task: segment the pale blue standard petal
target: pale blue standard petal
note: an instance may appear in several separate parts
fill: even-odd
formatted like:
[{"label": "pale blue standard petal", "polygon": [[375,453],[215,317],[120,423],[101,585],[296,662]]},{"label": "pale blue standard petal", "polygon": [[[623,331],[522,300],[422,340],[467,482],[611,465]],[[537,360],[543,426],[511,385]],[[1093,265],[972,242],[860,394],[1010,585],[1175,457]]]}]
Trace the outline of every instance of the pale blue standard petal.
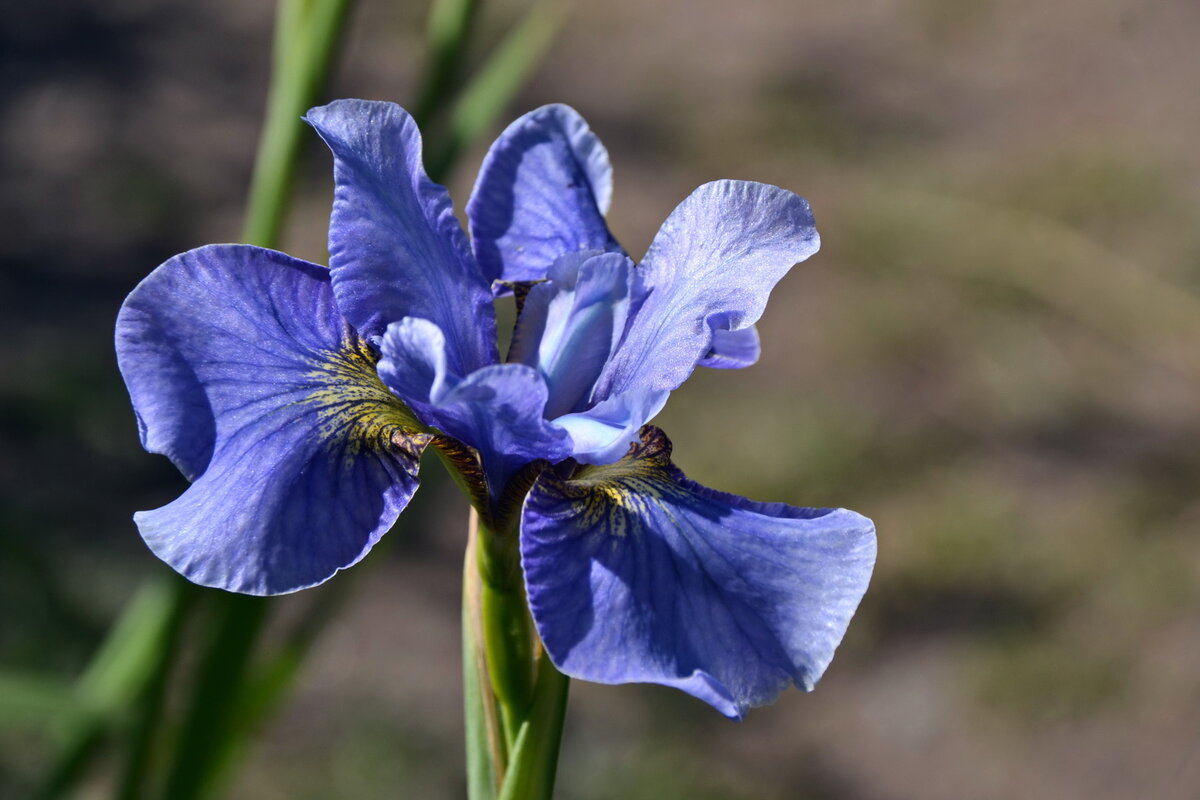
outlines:
[{"label": "pale blue standard petal", "polygon": [[611,171],[607,151],[576,111],[564,105],[548,105],[529,113],[512,123],[492,146],[483,163],[467,209],[473,246],[480,265],[488,280],[523,281],[541,280],[558,256],[580,250],[621,251],[604,222],[611,198]]},{"label": "pale blue standard petal", "polygon": [[545,382],[535,369],[522,364],[490,365],[461,378],[448,370],[444,353],[445,338],[435,324],[425,319],[409,318],[390,325],[381,344],[383,356],[377,368],[381,379],[411,406],[425,423],[478,450],[493,498],[498,497],[513,474],[527,463],[540,459],[557,461],[570,456],[570,436],[543,418],[548,393]]},{"label": "pale blue standard petal", "polygon": [[409,115],[396,104],[355,100],[341,100],[309,111],[306,118],[332,150],[335,160],[335,194],[329,234],[330,263],[337,302],[344,315],[370,340],[381,335],[388,324],[410,315],[432,319],[446,335],[448,364],[460,375],[497,360],[494,315],[490,282],[479,271],[445,189],[428,178],[422,165],[420,133]]},{"label": "pale blue standard petal", "polygon": [[660,229],[639,269],[650,293],[597,385],[596,400],[634,388],[672,390],[690,375],[697,363],[728,347],[746,358],[748,341],[722,335],[713,348],[714,330],[736,332],[747,328],[760,318],[772,287],[796,263],[818,251],[819,239],[808,203],[802,198],[778,187],[743,181],[718,181],[701,186],[675,209]]},{"label": "pale blue standard petal", "polygon": [[663,408],[670,393],[664,390],[644,390],[634,389],[609,398],[583,412],[564,415],[553,419],[555,425],[568,431],[572,439],[572,458],[579,462],[589,464],[608,464],[626,455],[632,443],[638,441],[640,429],[646,422],[653,419]]},{"label": "pale blue standard petal", "polygon": [[338,313],[327,269],[257,247],[231,245],[206,247],[177,256],[156,269],[128,297],[117,320],[117,355],[149,450],[168,453],[194,481],[181,497],[164,507],[134,517],[151,550],[193,582],[251,594],[276,594],[311,586],[359,560],[391,525],[416,490],[419,455],[427,439],[406,407],[382,385],[375,371],[376,355]]},{"label": "pale blue standard petal", "polygon": [[526,499],[521,528],[522,559],[530,605],[539,634],[554,663],[569,676],[602,683],[649,682],[678,687],[737,719],[750,707],[769,702],[790,683],[810,690],[828,665],[867,586],[875,558],[874,527],[867,518],[841,509],[807,509],[755,502],[710,490],[687,479],[669,460],[669,443],[660,431],[647,426],[640,446],[627,458],[611,466],[585,468],[569,480],[544,472]]},{"label": "pale blue standard petal", "polygon": [[509,360],[535,367],[545,379],[549,390],[549,398],[545,414],[550,419],[588,408],[596,381],[613,351],[623,337],[630,314],[644,295],[634,264],[624,255],[612,253],[600,254],[571,254],[558,259],[548,273],[548,280],[533,287],[527,295],[509,354]]}]

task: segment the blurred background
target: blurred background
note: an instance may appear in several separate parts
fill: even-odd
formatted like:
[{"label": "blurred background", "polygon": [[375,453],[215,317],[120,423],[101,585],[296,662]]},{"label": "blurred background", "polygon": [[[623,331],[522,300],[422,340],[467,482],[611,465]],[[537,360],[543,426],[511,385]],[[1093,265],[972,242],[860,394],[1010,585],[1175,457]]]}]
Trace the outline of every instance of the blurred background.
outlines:
[{"label": "blurred background", "polygon": [[[561,798],[810,798],[822,800],[960,800],[964,798],[1192,798],[1200,796],[1200,414],[1200,6],[1190,0],[759,0],[578,3],[547,60],[506,119],[551,100],[578,108],[609,148],[617,182],[610,226],[631,253],[640,255],[669,211],[699,183],[728,176],[780,184],[812,201],[824,249],[781,282],[762,322],[763,360],[748,371],[697,373],[658,419],[690,477],[755,499],[851,507],[875,519],[880,537],[877,575],[841,650],[815,694],[792,691],[734,725],[691,698],[662,688],[574,685],[558,788]],[[7,7],[0,28],[0,626],[0,670],[64,681],[78,676],[135,586],[162,568],[140,542],[129,515],[171,500],[185,485],[165,459],[143,453],[111,349],[112,324],[121,299],[152,267],[185,248],[237,238],[267,86],[273,7],[269,0],[48,0]],[[318,642],[292,693],[232,782],[231,798],[450,798],[462,796],[458,604],[466,505],[432,466],[412,507],[381,549],[364,561],[349,601]],[[412,102],[422,60],[426,4],[361,0],[329,95]],[[283,250],[321,262],[332,185],[329,156],[311,135]],[[0,719],[0,797],[23,798],[49,761],[54,736],[29,720]],[[524,8],[509,0],[486,4],[479,39],[493,40]],[[461,209],[483,150],[467,154],[449,184]],[[81,796],[107,798],[103,768]]]}]

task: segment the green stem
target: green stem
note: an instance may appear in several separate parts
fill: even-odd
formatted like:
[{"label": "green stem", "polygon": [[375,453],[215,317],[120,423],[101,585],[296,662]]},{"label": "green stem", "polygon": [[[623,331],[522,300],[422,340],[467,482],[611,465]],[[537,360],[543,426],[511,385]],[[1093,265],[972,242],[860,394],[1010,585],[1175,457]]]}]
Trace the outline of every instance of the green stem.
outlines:
[{"label": "green stem", "polygon": [[480,611],[488,673],[494,693],[500,707],[506,745],[511,748],[532,701],[534,681],[534,636],[524,593],[517,549],[517,530],[498,532],[481,522],[479,526],[478,569],[481,578]]},{"label": "green stem", "polygon": [[499,718],[499,712],[489,678],[483,647],[483,630],[481,614],[481,582],[477,556],[478,538],[478,517],[472,510],[463,570],[463,609],[462,618],[464,699],[468,792],[468,800],[495,800],[507,759],[507,752]]},{"label": "green stem", "polygon": [[522,725],[513,748],[505,778],[498,800],[552,800],[569,689],[569,679],[558,671],[544,653],[539,660],[537,685],[530,714]]},{"label": "green stem", "polygon": [[[492,701],[490,721],[477,714],[472,718],[473,705],[468,705],[468,741],[482,741],[486,735],[503,742],[503,749],[493,747],[491,775],[501,777],[500,797],[504,800],[538,800],[551,798],[566,706],[568,682],[538,646],[526,600],[517,547],[518,527],[514,520],[501,522],[499,531],[480,523],[473,511],[468,551],[468,589],[464,595],[464,619],[473,620],[475,648],[468,653],[482,652],[485,664],[467,677],[467,691],[476,706]],[[470,683],[472,679],[491,688],[491,698]],[[475,793],[472,798],[492,798],[491,794]],[[486,722],[490,727],[479,730]]]},{"label": "green stem", "polygon": [[431,176],[445,175],[464,149],[490,128],[540,63],[567,17],[568,7],[564,0],[537,0],[496,49],[464,89],[452,109],[447,132],[436,141],[426,157],[426,168]]},{"label": "green stem", "polygon": [[[300,117],[314,103],[332,67],[352,4],[351,0],[279,0],[270,91],[247,207],[242,240],[265,247],[276,247],[289,203],[303,129]],[[267,621],[270,605],[268,600],[223,594],[214,596],[214,632],[195,683],[188,714],[167,781],[165,797],[174,800],[203,797],[217,785],[219,774],[229,766],[228,749],[223,745],[241,720],[237,706],[246,697],[246,681],[257,640]]]},{"label": "green stem", "polygon": [[[145,772],[153,754],[153,738],[162,716],[163,690],[179,650],[172,643],[194,609],[195,589],[176,579],[165,596],[156,593],[165,586],[149,583],[129,605],[80,684],[81,695],[89,695],[98,683],[97,697],[82,704],[88,709],[66,736],[56,768],[51,771],[39,797],[58,797],[70,790],[86,770],[133,697],[142,697],[141,715],[136,724],[123,779],[122,796],[135,797],[145,782]],[[246,212],[243,241],[271,248],[279,243],[303,133],[299,118],[314,102],[331,69],[352,0],[279,0],[271,86]],[[272,689],[272,699],[257,706],[251,714],[239,713],[236,707],[249,693],[248,665],[269,611],[266,601],[209,593],[203,595],[219,625],[204,656],[186,724],[180,736],[166,794],[173,799],[202,796],[206,786],[211,788],[228,760],[227,748],[212,740],[263,716],[288,683],[325,617],[313,623],[290,653],[267,671],[264,680]],[[484,131],[539,59],[562,15],[540,13],[548,7],[544,1],[534,8],[457,106],[448,148],[431,160],[430,175],[440,181],[462,148]],[[417,109],[420,119],[434,119],[442,112],[456,81],[478,0],[439,0],[431,26],[431,68]],[[512,629],[513,598],[504,592],[487,603],[495,619],[511,623],[505,634],[493,625],[493,639],[523,640],[512,633],[528,623],[527,616]],[[496,710],[485,668],[477,670],[478,708]],[[498,723],[493,723],[497,734],[488,763],[503,769],[505,753]],[[490,794],[477,796],[494,798],[500,773],[484,773]],[[521,737],[521,717],[511,714],[510,737]],[[482,663],[482,630],[470,637]],[[146,641],[165,641],[166,649],[146,651]],[[156,619],[147,619],[149,595],[154,599]],[[507,695],[526,696],[531,689],[517,687]],[[536,708],[541,682],[532,691]],[[480,599],[471,605],[480,610],[485,603]]]}]

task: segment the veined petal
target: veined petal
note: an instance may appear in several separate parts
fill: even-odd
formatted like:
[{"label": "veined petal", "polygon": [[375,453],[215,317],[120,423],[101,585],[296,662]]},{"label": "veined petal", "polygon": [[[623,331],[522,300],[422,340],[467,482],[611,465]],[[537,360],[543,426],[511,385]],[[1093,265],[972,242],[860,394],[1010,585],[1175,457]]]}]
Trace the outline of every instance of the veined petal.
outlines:
[{"label": "veined petal", "polygon": [[152,551],[195,583],[251,594],[276,594],[311,586],[359,560],[391,525],[416,490],[419,455],[427,439],[406,407],[378,381],[374,353],[337,311],[327,269],[253,246],[209,246],[177,256],[155,270],[130,294],[118,316],[116,342],[119,363],[131,395],[147,449],[169,455],[194,482],[175,502],[134,517]]},{"label": "veined petal", "polygon": [[411,117],[396,104],[355,100],[341,100],[309,111],[305,117],[331,149],[335,158],[335,192],[329,237],[330,262],[335,294],[343,314],[368,340],[381,335],[388,324],[408,316],[421,315],[434,321],[446,336],[449,367],[460,375],[497,360],[494,315],[490,285],[478,268],[445,188],[429,180],[421,161],[421,137]]},{"label": "veined petal", "polygon": [[544,279],[550,266],[562,255],[579,250],[621,251],[603,221],[611,199],[611,168],[606,150],[579,114],[566,105],[548,105],[528,113],[511,124],[494,143],[484,161],[467,208],[473,246],[481,268],[489,280],[528,281]]},{"label": "veined petal", "polygon": [[446,341],[435,325],[427,320],[407,319],[390,326],[382,342],[383,355],[378,370],[383,381],[409,402],[426,423],[479,451],[493,497],[502,492],[509,478],[524,465],[538,459],[557,461],[570,456],[570,435],[543,418],[548,393],[545,382],[535,369],[523,364],[489,365],[462,378],[446,371],[440,350]]},{"label": "veined petal", "polygon": [[569,676],[604,683],[649,682],[677,687],[707,702],[731,718],[740,718],[747,708],[769,702],[790,683],[810,690],[828,665],[867,586],[876,554],[873,523],[852,511],[759,503],[708,489],[687,479],[669,460],[670,443],[659,430],[647,426],[641,442],[626,459],[606,467],[589,467],[566,479],[548,470],[538,479],[524,504],[521,533],[522,560],[530,605],[539,634],[555,665]]},{"label": "veined petal", "polygon": [[640,267],[650,293],[631,324],[628,333],[598,383],[596,400],[636,387],[671,390],[679,385],[712,350],[714,329],[738,332],[759,320],[773,286],[793,265],[815,253],[820,243],[808,202],[791,192],[764,184],[740,181],[718,181],[701,186],[676,208],[660,229]]}]

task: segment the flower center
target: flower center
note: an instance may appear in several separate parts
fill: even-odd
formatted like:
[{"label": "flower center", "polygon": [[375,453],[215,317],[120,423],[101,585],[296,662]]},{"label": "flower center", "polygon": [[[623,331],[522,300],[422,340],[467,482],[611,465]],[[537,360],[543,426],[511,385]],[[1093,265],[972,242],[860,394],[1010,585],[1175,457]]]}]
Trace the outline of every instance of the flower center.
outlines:
[{"label": "flower center", "polygon": [[549,280],[533,287],[526,298],[508,360],[537,368],[550,390],[544,417],[551,419],[586,410],[595,403],[592,392],[612,353],[619,344],[635,301],[639,295],[638,277],[631,261],[621,254],[584,252],[561,257],[549,271]]},{"label": "flower center", "polygon": [[425,428],[402,401],[384,386],[375,368],[380,356],[369,344],[352,331],[348,331],[341,350],[327,352],[324,359],[314,363],[314,369],[307,375],[313,382],[311,392],[304,401],[316,405],[321,422],[319,432],[325,441],[341,441],[349,443],[348,454],[353,455],[368,449],[383,451],[413,448],[421,437],[426,437]]}]

